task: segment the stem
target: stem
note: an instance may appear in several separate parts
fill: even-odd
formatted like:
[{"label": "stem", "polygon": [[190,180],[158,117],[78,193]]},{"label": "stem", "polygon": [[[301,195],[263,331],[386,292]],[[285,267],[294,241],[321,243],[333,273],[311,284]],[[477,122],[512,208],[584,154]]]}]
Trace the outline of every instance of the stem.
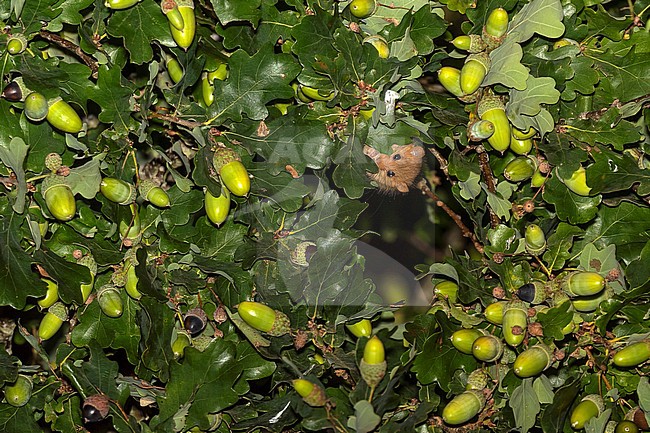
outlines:
[{"label": "stem", "polygon": [[448,171],[448,162],[445,157],[441,155],[439,151],[434,147],[429,147],[428,149],[435,157],[438,161],[441,170],[442,170],[446,177],[452,185],[456,182],[450,178]]},{"label": "stem", "polygon": [[181,119],[175,116],[170,115],[162,114],[158,112],[151,112],[148,117],[151,119],[157,119],[170,122],[192,129],[203,125],[199,122],[190,121]]},{"label": "stem", "polygon": [[[482,173],[486,183],[489,192],[496,194],[496,189],[495,187],[493,174],[491,168],[489,164],[489,157],[482,146],[478,146],[476,150],[478,155]],[[500,219],[489,206],[487,206],[489,211],[491,223],[491,228],[496,228],[500,223]]]},{"label": "stem", "polygon": [[376,386],[374,386],[370,388],[370,394],[368,400],[369,403],[371,403],[374,395],[375,389],[376,391]]},{"label": "stem", "polygon": [[49,177],[51,175],[49,172],[48,174],[44,174],[35,176],[30,178],[26,180],[26,183],[31,183],[35,181]]},{"label": "stem", "polygon": [[49,32],[45,30],[41,30],[39,33],[42,38],[76,54],[91,70],[93,79],[97,79],[98,75],[98,64],[95,59],[87,54],[77,45],[55,34]]}]

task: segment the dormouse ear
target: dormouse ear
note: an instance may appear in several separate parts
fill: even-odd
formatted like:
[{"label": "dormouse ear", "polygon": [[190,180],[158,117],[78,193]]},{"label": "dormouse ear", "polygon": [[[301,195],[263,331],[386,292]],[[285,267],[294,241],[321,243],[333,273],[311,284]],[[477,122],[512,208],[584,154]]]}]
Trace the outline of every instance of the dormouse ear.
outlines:
[{"label": "dormouse ear", "polygon": [[399,192],[406,193],[409,191],[409,188],[407,184],[402,182],[397,184],[396,185],[397,189]]},{"label": "dormouse ear", "polygon": [[391,147],[392,151],[395,152],[399,150],[402,146],[401,146],[397,144],[393,144]]},{"label": "dormouse ear", "polygon": [[412,156],[420,158],[424,157],[424,153],[425,153],[424,149],[420,146],[414,145],[411,151]]},{"label": "dormouse ear", "polygon": [[380,153],[375,149],[367,145],[364,145],[363,149],[363,153],[367,156],[374,160],[375,160],[379,157]]}]

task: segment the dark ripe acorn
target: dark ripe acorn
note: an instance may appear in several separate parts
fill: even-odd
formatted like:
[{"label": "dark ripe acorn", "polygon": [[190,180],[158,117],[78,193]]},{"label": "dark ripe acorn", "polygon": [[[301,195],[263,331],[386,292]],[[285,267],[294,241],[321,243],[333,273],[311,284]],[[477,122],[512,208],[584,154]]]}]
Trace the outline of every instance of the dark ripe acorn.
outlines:
[{"label": "dark ripe acorn", "polygon": [[3,90],[1,96],[5,99],[10,102],[17,102],[21,101],[23,97],[23,93],[20,85],[15,81],[11,81]]},{"label": "dark ripe acorn", "polygon": [[468,377],[466,386],[466,390],[482,390],[486,388],[489,381],[489,377],[487,373],[484,369],[478,369],[471,372]]},{"label": "dark ripe acorn", "polygon": [[507,303],[507,301],[498,301],[490,304],[486,307],[484,312],[484,316],[486,320],[493,324],[497,325],[501,325],[503,322],[503,314],[505,306]]},{"label": "dark ripe acorn", "polygon": [[324,406],[327,400],[327,397],[324,389],[318,385],[311,382],[305,379],[296,379],[291,382],[296,391],[309,406],[318,407]]},{"label": "dark ripe acorn", "polygon": [[223,183],[228,189],[232,193],[238,196],[246,196],[250,190],[250,179],[247,171],[236,152],[228,148],[220,148],[215,151],[213,159],[213,164],[219,175]]},{"label": "dark ripe acorn", "polygon": [[57,302],[50,307],[40,323],[38,333],[40,339],[44,341],[47,340],[56,334],[61,327],[64,321],[67,320],[67,316],[68,312],[66,307],[62,302]]},{"label": "dark ripe acorn", "polygon": [[48,101],[49,106],[46,118],[50,125],[64,132],[75,134],[81,131],[83,124],[81,119],[75,110],[66,102],[59,97],[52,100]]},{"label": "dark ripe acorn", "polygon": [[160,208],[170,207],[170,199],[168,194],[160,187],[156,185],[150,180],[145,180],[140,182],[138,189],[141,196],[154,205]]},{"label": "dark ripe acorn", "polygon": [[107,8],[115,10],[121,10],[126,9],[133,6],[139,2],[141,0],[105,0],[104,4]]},{"label": "dark ripe acorn", "polygon": [[471,141],[479,141],[487,139],[494,134],[494,124],[487,120],[479,120],[472,123],[471,124],[468,129],[468,139]]},{"label": "dark ripe acorn", "polygon": [[590,194],[591,188],[587,185],[586,180],[586,171],[584,167],[581,167],[573,173],[569,179],[561,179],[564,183],[570,190],[576,194],[583,196],[587,196]]},{"label": "dark ripe acorn", "polygon": [[32,379],[24,375],[18,375],[15,382],[9,385],[5,385],[4,390],[5,399],[9,405],[16,407],[23,407],[30,399],[32,394],[33,386]]},{"label": "dark ripe acorn", "polygon": [[454,332],[451,337],[451,341],[453,346],[458,350],[463,353],[468,354],[472,354],[473,346],[476,339],[483,335],[483,332],[477,329],[461,329]]},{"label": "dark ripe acorn", "polygon": [[477,53],[468,56],[461,70],[460,77],[460,85],[464,95],[469,95],[475,92],[480,86],[488,72],[491,64],[489,56],[485,53]]},{"label": "dark ripe acorn", "polygon": [[604,403],[602,397],[597,394],[590,394],[583,398],[581,401],[573,410],[570,417],[570,424],[573,429],[578,430],[583,429],[587,421],[600,415],[604,409]]},{"label": "dark ripe acorn", "polygon": [[470,420],[480,413],[485,404],[485,397],[482,390],[467,390],[452,399],[444,408],[442,414],[443,421],[449,425],[456,425],[463,424]]},{"label": "dark ripe acorn", "polygon": [[646,418],[644,410],[637,406],[638,407],[634,407],[627,412],[625,416],[625,420],[633,421],[637,425],[639,429],[645,431],[650,429],[650,427]]},{"label": "dark ripe acorn", "polygon": [[503,345],[500,339],[492,335],[482,335],[475,340],[473,344],[472,353],[474,357],[481,361],[488,362],[494,362],[503,354]]},{"label": "dark ripe acorn", "polygon": [[51,175],[45,178],[41,186],[41,192],[45,200],[48,209],[55,218],[60,221],[68,221],[72,219],[76,212],[76,205],[73,192],[66,182],[64,177],[56,175]]},{"label": "dark ripe acorn", "polygon": [[511,182],[520,182],[531,178],[536,169],[536,165],[531,158],[523,156],[519,156],[508,163],[504,169],[504,177]]},{"label": "dark ripe acorn", "polygon": [[97,298],[100,308],[105,315],[112,318],[116,318],[121,316],[123,312],[123,304],[120,292],[115,286],[108,284],[98,289],[97,294]]},{"label": "dark ripe acorn", "polygon": [[258,302],[245,301],[238,304],[238,312],[241,318],[250,326],[260,331],[265,332],[272,336],[280,336],[290,332],[290,319],[283,313]]},{"label": "dark ripe acorn", "polygon": [[619,367],[635,367],[650,359],[650,341],[641,341],[629,345],[615,353],[613,357],[613,363]]},{"label": "dark ripe acorn", "polygon": [[204,200],[204,207],[208,217],[212,223],[218,226],[225,222],[228,216],[231,207],[230,192],[225,186],[222,186],[220,195],[216,198],[206,188]]},{"label": "dark ripe acorn", "polygon": [[382,341],[375,335],[367,341],[359,368],[362,377],[368,386],[372,388],[376,387],[381,381],[385,375],[387,365],[385,359],[385,349]]},{"label": "dark ripe acorn", "polygon": [[451,281],[443,281],[435,284],[433,291],[436,297],[443,299],[448,299],[450,303],[455,303],[457,299],[457,295],[459,288],[455,282]]},{"label": "dark ripe acorn", "polygon": [[605,288],[606,282],[605,278],[596,272],[584,271],[574,271],[565,277],[561,283],[561,287],[570,297],[579,296],[589,296],[598,294]]},{"label": "dark ripe acorn", "polygon": [[513,366],[514,373],[521,378],[526,378],[539,375],[551,365],[553,360],[553,354],[550,348],[544,344],[537,344],[520,353],[515,360]]},{"label": "dark ripe acorn", "polygon": [[371,16],[375,12],[377,5],[375,0],[352,0],[349,5],[350,13],[354,16],[358,18],[367,18]]},{"label": "dark ripe acorn", "polygon": [[478,114],[481,120],[488,120],[494,124],[494,132],[492,136],[488,138],[489,144],[496,150],[502,153],[509,148],[511,137],[511,126],[506,114],[504,105],[498,97],[488,96],[481,99],[478,105]]},{"label": "dark ripe acorn", "polygon": [[31,92],[25,99],[25,103],[24,110],[25,116],[30,120],[35,122],[39,122],[43,120],[47,117],[49,109],[48,102],[44,95],[37,92]]},{"label": "dark ripe acorn", "polygon": [[291,263],[297,266],[302,267],[308,267],[313,255],[317,250],[317,247],[315,243],[310,241],[303,241],[298,244],[292,251],[290,257]]},{"label": "dark ripe acorn", "polygon": [[523,301],[533,304],[539,304],[543,302],[546,298],[546,289],[544,285],[541,281],[534,281],[534,282],[526,284],[518,288],[516,293],[518,298]]},{"label": "dark ripe acorn", "polygon": [[438,79],[441,85],[448,91],[453,95],[457,97],[462,97],[464,94],[461,88],[460,83],[460,78],[461,70],[451,67],[446,66],[438,69]]},{"label": "dark ripe acorn", "polygon": [[203,309],[199,308],[193,308],[188,311],[185,315],[183,321],[185,330],[189,333],[191,337],[195,337],[201,333],[205,329],[207,322],[207,317]]},{"label": "dark ripe acorn", "polygon": [[454,46],[459,49],[467,51],[470,53],[478,53],[484,51],[486,47],[486,45],[482,38],[479,35],[474,34],[470,35],[462,35],[455,38],[451,41]]},{"label": "dark ripe acorn", "polygon": [[110,407],[110,400],[105,394],[95,394],[87,397],[84,401],[82,409],[82,414],[85,422],[90,423],[98,422],[104,420],[108,415]]},{"label": "dark ripe acorn", "polygon": [[176,359],[183,357],[185,348],[191,345],[192,341],[190,337],[187,332],[182,331],[178,331],[176,337],[172,343],[171,346],[174,357]]},{"label": "dark ripe acorn", "polygon": [[629,420],[624,420],[616,424],[616,429],[615,427],[614,433],[638,433],[639,431],[639,427],[633,422]]},{"label": "dark ripe acorn", "polygon": [[111,201],[122,205],[126,205],[134,202],[136,197],[136,190],[134,186],[120,179],[108,177],[102,179],[100,186],[100,190],[107,199]]},{"label": "dark ripe acorn", "polygon": [[496,38],[500,38],[506,33],[508,25],[508,13],[502,8],[496,8],[489,15],[485,25],[485,32],[490,36]]},{"label": "dark ripe acorn", "polygon": [[505,306],[502,326],[503,328],[504,338],[507,344],[515,347],[522,343],[525,337],[527,326],[527,309],[524,303],[520,301],[511,301]]},{"label": "dark ripe acorn", "polygon": [[177,2],[179,11],[182,17],[183,23],[183,28],[179,30],[175,26],[170,23],[170,28],[173,38],[179,47],[186,50],[190,47],[194,39],[196,28],[196,22],[195,18],[194,5],[191,0],[181,1],[183,0]]},{"label": "dark ripe acorn", "polygon": [[372,325],[369,319],[363,319],[353,324],[346,324],[347,329],[355,336],[358,338],[363,336],[364,337],[370,337],[372,334]]}]

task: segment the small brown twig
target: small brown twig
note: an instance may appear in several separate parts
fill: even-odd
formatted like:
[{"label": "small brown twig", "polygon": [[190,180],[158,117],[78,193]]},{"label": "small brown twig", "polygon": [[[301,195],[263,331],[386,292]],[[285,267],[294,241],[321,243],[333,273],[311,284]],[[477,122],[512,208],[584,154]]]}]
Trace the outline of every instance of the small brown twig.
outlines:
[{"label": "small brown twig", "polygon": [[434,155],[438,162],[440,166],[440,168],[443,172],[450,183],[453,185],[456,184],[454,180],[450,178],[448,170],[448,162],[446,158],[440,154],[440,152],[434,147],[428,147],[428,150]]},{"label": "small brown twig", "polygon": [[166,121],[173,123],[192,129],[203,125],[199,122],[192,121],[181,119],[175,116],[164,114],[157,112],[151,112],[148,117],[151,119],[156,119]]},{"label": "small brown twig", "polygon": [[[486,183],[488,191],[496,195],[496,189],[495,187],[493,174],[491,168],[489,164],[489,158],[485,150],[482,146],[478,146],[476,149],[478,155],[482,173]],[[500,219],[488,205],[489,213],[490,213],[491,227],[493,228],[497,227],[500,223]]]},{"label": "small brown twig", "polygon": [[418,183],[417,188],[425,195],[429,198],[439,207],[448,214],[460,229],[463,236],[469,238],[478,252],[482,254],[484,251],[484,247],[478,240],[475,235],[462,221],[461,217],[444,203],[429,187],[426,182],[423,180]]},{"label": "small brown twig", "polygon": [[77,45],[55,34],[42,29],[39,33],[42,38],[76,54],[91,70],[93,79],[97,79],[98,75],[98,62],[92,57],[87,54]]}]

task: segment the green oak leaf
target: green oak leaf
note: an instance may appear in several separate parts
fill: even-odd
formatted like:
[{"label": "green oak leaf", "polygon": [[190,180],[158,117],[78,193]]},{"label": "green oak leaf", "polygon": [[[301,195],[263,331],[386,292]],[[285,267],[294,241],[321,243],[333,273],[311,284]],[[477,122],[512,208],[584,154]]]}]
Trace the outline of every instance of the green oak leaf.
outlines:
[{"label": "green oak leaf", "polygon": [[71,169],[69,174],[66,178],[66,182],[71,188],[74,194],[79,194],[87,199],[93,199],[99,191],[101,181],[100,164],[103,160],[106,154],[98,154],[89,161],[82,165]]},{"label": "green oak leaf", "polygon": [[77,25],[82,24],[84,17],[80,12],[94,2],[91,0],[66,0],[58,7],[63,11],[56,18],[49,22],[46,28],[51,32],[58,32],[62,30],[64,24]]},{"label": "green oak leaf", "polygon": [[555,87],[555,80],[549,77],[541,77],[537,78],[529,75],[527,80],[525,89],[521,90],[514,89],[510,89],[510,98],[506,108],[506,112],[513,125],[523,130],[526,130],[524,123],[519,120],[519,117],[523,115],[533,117],[539,114],[543,108],[542,104],[552,105],[557,103],[561,94]]},{"label": "green oak leaf", "polygon": [[6,167],[11,168],[16,178],[16,191],[12,207],[15,212],[19,213],[23,213],[26,201],[27,186],[24,167],[24,163],[29,149],[29,147],[21,137],[14,137],[7,146],[0,146],[0,159]]},{"label": "green oak leaf", "polygon": [[611,108],[601,117],[583,119],[579,118],[575,118],[567,119],[564,127],[569,135],[577,140],[593,146],[599,143],[606,145],[610,145],[617,150],[622,151],[625,145],[638,142],[641,138],[640,132],[636,125],[629,121],[620,119],[619,114],[619,110],[615,108]]},{"label": "green oak leaf", "polygon": [[59,284],[59,295],[62,301],[68,304],[73,302],[79,305],[83,303],[80,288],[82,284],[89,284],[91,281],[91,275],[87,267],[66,260],[58,255],[46,250],[41,249],[34,252],[34,260],[41,265],[46,272]]},{"label": "green oak leaf", "polygon": [[388,4],[379,4],[375,12],[369,17],[364,19],[364,24],[375,34],[379,33],[388,23],[395,25],[399,25],[402,21],[405,15],[412,10],[419,10],[424,7],[430,7],[428,0],[395,0]]},{"label": "green oak leaf", "polygon": [[474,8],[476,7],[476,0],[443,0],[441,3],[445,4],[449,10],[453,11],[457,11],[462,14],[466,13],[467,9]]},{"label": "green oak leaf", "polygon": [[564,302],[559,305],[551,308],[544,312],[538,313],[537,318],[538,321],[542,326],[545,337],[550,338],[556,341],[561,341],[564,337],[562,331],[573,319],[574,312],[570,310],[571,306],[571,302]]},{"label": "green oak leaf", "polygon": [[130,99],[133,93],[135,86],[122,77],[120,68],[116,67],[110,68],[106,66],[100,66],[99,71],[98,81],[94,91],[89,98],[99,104],[102,110],[99,116],[99,120],[108,123],[113,123],[116,130],[124,133],[131,129],[135,129],[136,122],[130,115]]},{"label": "green oak leaf", "polygon": [[572,257],[570,251],[573,245],[573,238],[582,234],[582,230],[577,227],[561,221],[553,233],[547,238],[547,249],[544,254],[543,257],[544,262],[549,270],[558,270],[564,268],[566,261]]},{"label": "green oak leaf", "polygon": [[591,154],[595,163],[587,168],[587,183],[592,189],[593,193],[607,193],[630,189],[633,185],[638,184],[637,193],[642,196],[650,195],[650,170],[639,168],[637,161],[626,153],[620,154],[609,150],[605,148],[600,147],[598,151]]},{"label": "green oak leaf", "polygon": [[632,48],[625,56],[618,56],[608,51],[604,52],[593,50],[587,50],[585,54],[594,59],[594,68],[607,78],[608,82],[617,98],[622,104],[636,98],[646,95],[650,93],[650,56],[637,54],[636,49]]},{"label": "green oak leaf", "polygon": [[514,412],[515,422],[518,429],[522,433],[526,433],[535,425],[538,414],[541,408],[532,384],[533,378],[525,378],[518,387],[514,389],[508,403]]},{"label": "green oak leaf", "polygon": [[528,71],[521,63],[523,52],[521,46],[513,39],[507,38],[501,45],[490,53],[491,65],[489,71],[481,84],[483,87],[497,84],[501,84],[507,87],[523,91],[526,87],[526,83],[529,75]]},{"label": "green oak leaf", "polygon": [[641,251],[637,259],[629,263],[626,269],[626,277],[630,287],[630,290],[634,290],[645,287],[650,280],[650,269],[647,265],[650,259],[650,241],[648,241]]},{"label": "green oak leaf", "polygon": [[622,39],[623,30],[629,27],[633,22],[627,17],[616,18],[609,14],[601,4],[597,4],[596,10],[589,8],[585,8],[584,13],[586,17],[590,36],[598,35],[602,35],[614,41],[618,41]]},{"label": "green oak leaf", "polygon": [[580,224],[585,223],[593,219],[598,213],[598,206],[601,200],[600,196],[592,197],[586,197],[578,195],[569,190],[562,182],[558,180],[557,176],[553,176],[547,182],[544,189],[543,197],[547,202],[555,205],[555,210],[559,218],[564,221],[567,221],[573,224]]},{"label": "green oak leaf", "polygon": [[585,95],[591,94],[595,91],[595,87],[600,80],[599,75],[593,68],[594,60],[588,57],[580,55],[572,59],[571,65],[570,65],[573,71],[573,77],[566,82],[566,86],[562,93],[562,99],[564,100],[571,101],[575,99],[578,93]]},{"label": "green oak leaf", "polygon": [[413,15],[413,20],[410,31],[410,36],[416,48],[419,55],[426,55],[431,53],[434,48],[433,40],[444,33],[447,28],[447,25],[442,17],[431,10],[428,4],[419,9]]},{"label": "green oak leaf", "polygon": [[26,37],[30,37],[33,33],[37,33],[41,30],[43,22],[47,23],[54,19],[63,12],[61,9],[57,7],[59,0],[45,0],[41,1],[26,1],[22,2],[22,11],[19,16],[21,25],[24,27],[22,32]]},{"label": "green oak leaf", "polygon": [[247,21],[251,23],[256,28],[262,15],[260,10],[261,0],[253,0],[241,2],[234,2],[226,0],[210,0],[210,1],[218,18],[222,25],[225,25],[235,21]]},{"label": "green oak leaf", "polygon": [[[332,159],[336,166],[332,178],[336,185],[344,190],[348,197],[353,199],[361,197],[365,188],[370,185],[366,174],[368,169],[372,169],[372,164],[369,159],[363,153],[359,137],[353,134],[348,137],[348,141],[340,147]],[[352,121],[347,125],[349,129],[354,130],[354,127],[350,127],[356,122]]]},{"label": "green oak leaf", "polygon": [[34,420],[32,408],[29,404],[21,407],[15,407],[5,403],[5,404],[0,405],[0,429],[6,433],[41,433],[43,430],[39,424]]},{"label": "green oak leaf", "polygon": [[563,22],[562,24],[563,14],[562,3],[558,0],[532,0],[523,7],[512,19],[509,25],[506,40],[512,39],[515,42],[523,43],[532,37],[535,33],[550,38],[557,38],[561,37],[565,29]]}]

